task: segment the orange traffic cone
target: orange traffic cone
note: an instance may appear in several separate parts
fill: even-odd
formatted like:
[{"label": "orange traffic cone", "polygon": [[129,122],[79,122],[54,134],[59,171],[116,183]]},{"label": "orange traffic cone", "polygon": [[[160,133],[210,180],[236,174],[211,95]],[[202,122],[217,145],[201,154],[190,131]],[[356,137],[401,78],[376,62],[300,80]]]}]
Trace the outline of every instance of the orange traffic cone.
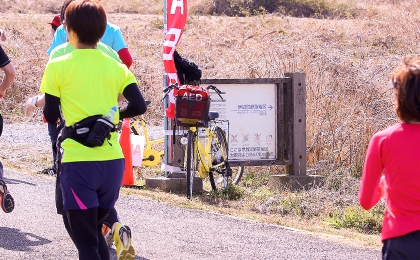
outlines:
[{"label": "orange traffic cone", "polygon": [[123,178],[122,183],[123,186],[134,186],[134,179],[133,175],[132,158],[131,144],[130,131],[130,119],[126,117],[123,121],[120,139],[119,141],[124,155],[125,161],[125,169]]}]

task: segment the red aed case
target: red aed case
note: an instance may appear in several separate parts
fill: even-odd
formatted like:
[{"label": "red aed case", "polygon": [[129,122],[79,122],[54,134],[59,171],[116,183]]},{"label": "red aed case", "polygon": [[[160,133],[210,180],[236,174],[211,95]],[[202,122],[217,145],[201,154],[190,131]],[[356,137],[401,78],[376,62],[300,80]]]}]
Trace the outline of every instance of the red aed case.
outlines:
[{"label": "red aed case", "polygon": [[209,91],[199,86],[186,85],[182,85],[179,89],[175,97],[175,102],[176,112],[175,116],[176,124],[182,126],[195,126],[200,127],[207,126],[208,120],[208,116],[210,105],[210,98]]}]

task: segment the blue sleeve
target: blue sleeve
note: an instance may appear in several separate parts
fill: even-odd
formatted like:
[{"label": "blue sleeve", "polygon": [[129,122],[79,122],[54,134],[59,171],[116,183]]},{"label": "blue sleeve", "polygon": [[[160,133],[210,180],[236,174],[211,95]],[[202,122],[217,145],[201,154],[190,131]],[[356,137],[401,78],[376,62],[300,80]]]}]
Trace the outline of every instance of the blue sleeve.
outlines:
[{"label": "blue sleeve", "polygon": [[100,41],[105,44],[109,46],[114,50],[117,52],[124,48],[127,48],[127,46],[122,35],[122,33],[119,27],[109,22],[108,21],[106,28],[106,30],[103,37],[102,37]]},{"label": "blue sleeve", "polygon": [[54,48],[66,42],[67,40],[67,34],[65,30],[63,25],[60,25],[57,29],[54,35],[51,46],[50,47],[47,51],[48,55],[50,56]]},{"label": "blue sleeve", "polygon": [[127,46],[124,40],[121,30],[118,28],[119,29],[115,31],[114,38],[114,43],[112,47],[116,52],[117,52],[124,48],[127,48]]}]

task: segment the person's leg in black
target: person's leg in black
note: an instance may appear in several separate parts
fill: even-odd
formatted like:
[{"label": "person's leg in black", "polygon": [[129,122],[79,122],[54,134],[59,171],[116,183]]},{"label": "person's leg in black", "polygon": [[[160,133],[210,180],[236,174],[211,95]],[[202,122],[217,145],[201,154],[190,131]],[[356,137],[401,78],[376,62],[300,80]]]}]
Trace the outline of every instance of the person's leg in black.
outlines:
[{"label": "person's leg in black", "polygon": [[107,209],[98,208],[98,243],[99,241],[98,250],[99,254],[101,257],[101,259],[109,259],[109,248],[104,237],[102,233],[102,224],[109,214],[110,211],[111,210]]},{"label": "person's leg in black", "polygon": [[118,216],[117,212],[115,208],[112,208],[110,212],[103,222],[102,233],[102,234],[105,238],[106,244],[107,242],[108,247],[112,247],[114,243],[113,234],[112,229],[114,224],[120,222]]},{"label": "person's leg in black", "polygon": [[70,210],[66,211],[71,230],[74,236],[79,254],[79,260],[109,260],[109,252],[104,239],[101,233],[101,220],[103,220],[109,212],[109,210],[102,209],[96,208],[91,208],[84,210]]},{"label": "person's leg in black", "polygon": [[61,160],[61,159],[59,154],[56,166],[57,168],[56,183],[55,192],[55,196],[57,213],[61,215],[62,215],[64,225],[66,230],[73,242],[76,247],[77,247],[75,239],[70,227],[69,221],[68,220],[67,215],[63,207],[63,198],[60,183]]},{"label": "person's leg in black", "polygon": [[110,228],[112,228],[112,225],[117,222],[119,222],[119,220],[117,212],[115,208],[112,208],[109,213],[107,217],[104,219],[103,223],[109,227]]},{"label": "person's leg in black", "polygon": [[65,214],[62,214],[63,221],[65,228],[73,243],[76,247],[77,248],[76,242],[74,236],[74,235],[71,229],[67,216],[66,212]]},{"label": "person's leg in black", "polygon": [[48,133],[50,137],[51,145],[52,148],[53,162],[52,168],[55,173],[57,172],[56,166],[57,154],[57,140],[59,133],[58,129],[57,128],[57,124],[54,124],[48,123]]}]

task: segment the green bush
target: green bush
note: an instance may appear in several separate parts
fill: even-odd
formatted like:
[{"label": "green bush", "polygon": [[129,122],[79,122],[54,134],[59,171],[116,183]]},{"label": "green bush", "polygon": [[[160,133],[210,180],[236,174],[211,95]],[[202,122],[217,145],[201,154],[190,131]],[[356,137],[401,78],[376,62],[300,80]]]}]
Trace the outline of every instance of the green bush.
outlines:
[{"label": "green bush", "polygon": [[246,192],[245,191],[244,189],[236,185],[228,185],[223,191],[222,189],[221,196],[224,198],[228,200],[238,200],[244,197]]},{"label": "green bush", "polygon": [[290,193],[289,196],[286,196],[282,199],[279,202],[280,207],[279,208],[279,213],[282,215],[293,215],[302,217],[305,213],[302,207],[303,202],[303,198],[302,194],[298,193]]},{"label": "green bush", "polygon": [[257,188],[262,186],[266,186],[268,183],[270,176],[269,172],[264,171],[257,173],[256,174],[255,170],[249,170],[246,174],[242,179],[239,185],[250,188]]},{"label": "green bush", "polygon": [[242,188],[236,185],[228,185],[225,189],[216,191],[212,191],[209,193],[209,197],[214,200],[222,199],[229,200],[239,200],[247,195],[245,190]]},{"label": "green bush", "polygon": [[382,225],[384,210],[385,209],[383,204],[379,204],[372,209],[368,211],[364,210],[359,206],[350,206],[346,208],[340,213],[335,213],[330,216],[326,218],[326,222],[336,228],[348,228],[355,229],[359,231],[364,233],[375,234],[379,234],[382,228]]}]

